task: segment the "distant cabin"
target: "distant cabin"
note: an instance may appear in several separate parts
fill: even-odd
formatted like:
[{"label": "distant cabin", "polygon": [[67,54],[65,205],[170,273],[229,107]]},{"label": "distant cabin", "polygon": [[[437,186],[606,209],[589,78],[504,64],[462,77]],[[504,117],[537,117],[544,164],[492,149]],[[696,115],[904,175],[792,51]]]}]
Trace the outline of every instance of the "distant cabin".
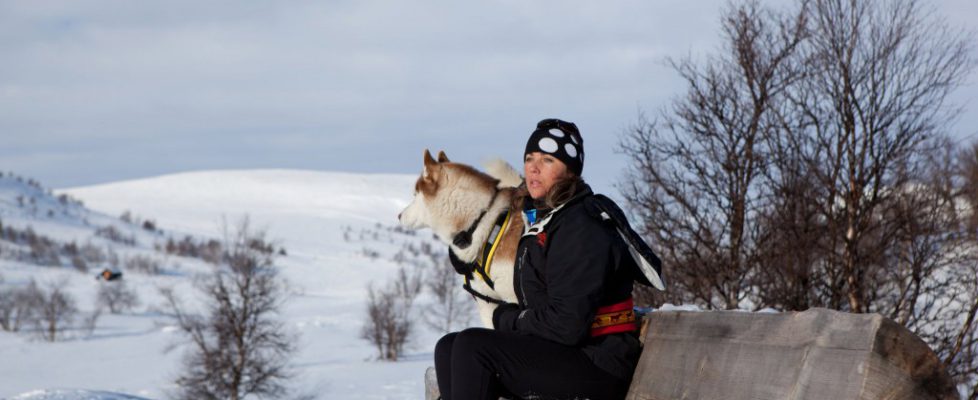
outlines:
[{"label": "distant cabin", "polygon": [[121,279],[122,275],[122,272],[117,270],[111,270],[106,267],[97,277],[97,279],[100,278],[106,281],[111,281]]}]

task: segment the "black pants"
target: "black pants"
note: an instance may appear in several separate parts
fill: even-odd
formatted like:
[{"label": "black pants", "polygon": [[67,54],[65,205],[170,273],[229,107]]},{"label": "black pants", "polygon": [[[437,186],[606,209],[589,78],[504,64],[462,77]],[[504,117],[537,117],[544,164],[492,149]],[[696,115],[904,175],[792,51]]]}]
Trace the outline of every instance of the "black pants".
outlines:
[{"label": "black pants", "polygon": [[629,381],[615,377],[596,366],[579,348],[566,346],[537,337],[479,328],[471,328],[463,331],[446,335],[437,344],[435,350],[435,365],[439,389],[444,400],[496,400],[501,396],[540,399],[572,399],[610,400],[623,399],[627,392]]}]

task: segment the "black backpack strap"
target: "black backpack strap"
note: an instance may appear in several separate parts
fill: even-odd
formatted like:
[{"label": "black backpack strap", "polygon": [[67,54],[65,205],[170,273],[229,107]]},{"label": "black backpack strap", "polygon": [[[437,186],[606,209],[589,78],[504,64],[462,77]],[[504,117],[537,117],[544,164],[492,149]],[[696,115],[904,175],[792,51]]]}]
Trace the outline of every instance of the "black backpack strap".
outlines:
[{"label": "black backpack strap", "polygon": [[590,215],[615,228],[628,247],[630,254],[639,270],[635,275],[638,282],[665,291],[665,286],[661,277],[661,270],[662,264],[661,260],[635,230],[631,226],[625,214],[613,200],[601,194],[595,194],[585,199],[585,208]]}]

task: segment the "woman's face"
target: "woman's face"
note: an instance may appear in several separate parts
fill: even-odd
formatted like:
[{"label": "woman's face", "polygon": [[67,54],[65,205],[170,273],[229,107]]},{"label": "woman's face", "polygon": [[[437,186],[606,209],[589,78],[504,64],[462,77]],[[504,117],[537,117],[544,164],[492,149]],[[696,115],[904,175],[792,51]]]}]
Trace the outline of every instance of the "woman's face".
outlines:
[{"label": "woman's face", "polygon": [[542,199],[556,182],[568,176],[567,166],[560,160],[548,154],[540,152],[532,152],[525,155],[524,166],[524,174],[528,191],[533,199]]}]

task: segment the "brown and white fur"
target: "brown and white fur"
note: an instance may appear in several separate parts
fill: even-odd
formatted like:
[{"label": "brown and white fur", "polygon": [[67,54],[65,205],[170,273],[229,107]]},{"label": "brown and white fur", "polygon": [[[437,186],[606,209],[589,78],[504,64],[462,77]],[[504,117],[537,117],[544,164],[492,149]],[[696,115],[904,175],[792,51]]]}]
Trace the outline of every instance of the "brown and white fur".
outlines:
[{"label": "brown and white fur", "polygon": [[[499,214],[509,209],[517,186],[523,181],[517,170],[499,159],[486,164],[487,174],[465,164],[451,162],[443,152],[439,152],[437,161],[426,148],[424,155],[423,172],[416,182],[413,201],[399,214],[399,221],[403,226],[414,229],[431,228],[440,240],[449,245],[457,257],[464,262],[473,262],[478,256]],[[523,218],[521,212],[513,212],[510,216],[508,228],[501,238],[489,269],[489,274],[494,283],[495,290],[491,288],[479,277],[473,277],[470,284],[475,291],[490,297],[513,303],[517,301],[513,285],[514,265],[519,239],[523,232]],[[471,244],[463,249],[452,243],[455,235],[468,229],[477,220],[484,210],[488,210],[473,232]],[[476,298],[477,308],[484,326],[492,328],[492,314],[497,305]]]}]

